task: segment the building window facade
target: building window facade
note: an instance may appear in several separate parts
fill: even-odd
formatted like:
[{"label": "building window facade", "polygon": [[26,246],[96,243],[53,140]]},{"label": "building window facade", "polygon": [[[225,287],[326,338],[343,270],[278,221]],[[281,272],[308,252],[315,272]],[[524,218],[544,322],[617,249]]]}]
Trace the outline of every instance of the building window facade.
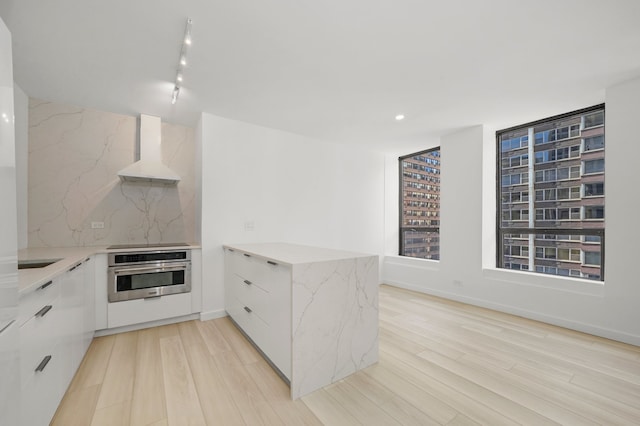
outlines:
[{"label": "building window facade", "polygon": [[404,256],[435,260],[440,260],[439,232],[440,222],[440,173],[441,159],[439,147],[405,156],[399,158],[400,182],[400,230],[399,255]]},{"label": "building window facade", "polygon": [[497,267],[502,268],[604,281],[605,197],[605,106],[599,105],[593,107],[515,127],[497,132],[498,195],[497,200]]}]

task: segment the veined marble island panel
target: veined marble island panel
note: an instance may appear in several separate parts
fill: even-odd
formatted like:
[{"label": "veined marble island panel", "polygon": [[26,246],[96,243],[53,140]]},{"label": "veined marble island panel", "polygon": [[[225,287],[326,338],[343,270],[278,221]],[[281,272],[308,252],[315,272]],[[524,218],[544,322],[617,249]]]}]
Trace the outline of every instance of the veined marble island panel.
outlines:
[{"label": "veined marble island panel", "polygon": [[[292,399],[298,398],[347,376],[378,361],[378,256],[282,243],[225,245],[225,305],[231,317],[266,355],[270,359],[290,383]],[[240,287],[247,285],[261,285],[261,281],[270,281],[264,276],[257,278],[257,282],[247,278],[251,273],[253,258],[272,266],[288,268],[286,293],[282,298],[290,297],[286,313],[289,326],[285,324],[266,332],[276,342],[279,338],[278,333],[285,329],[288,357],[280,356],[278,347],[271,349],[269,340],[262,346],[259,341],[265,336],[252,336],[252,326],[246,322],[251,315],[266,317],[271,315],[243,305],[244,301],[234,301],[237,294],[243,291]],[[278,300],[271,302],[274,309],[283,309]],[[267,268],[263,275],[269,275]]]}]

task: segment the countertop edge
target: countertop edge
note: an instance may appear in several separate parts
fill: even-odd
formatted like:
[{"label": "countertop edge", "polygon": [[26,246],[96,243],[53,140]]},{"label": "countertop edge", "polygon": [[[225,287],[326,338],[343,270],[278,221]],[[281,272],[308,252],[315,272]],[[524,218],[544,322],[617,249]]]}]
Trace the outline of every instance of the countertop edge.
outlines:
[{"label": "countertop edge", "polygon": [[[222,244],[223,249],[230,249],[249,254],[253,256],[290,266],[314,263],[328,262],[359,258],[378,257],[378,255],[373,254],[340,250],[286,243],[263,243],[249,244],[243,243],[241,244]],[[311,253],[305,258],[301,258],[297,260],[292,260],[290,255],[288,260],[287,256],[277,255],[268,252],[273,250],[273,248],[283,248],[285,247],[291,249],[301,249],[316,253]],[[324,256],[318,256],[322,252]],[[315,258],[309,257],[315,254]]]}]

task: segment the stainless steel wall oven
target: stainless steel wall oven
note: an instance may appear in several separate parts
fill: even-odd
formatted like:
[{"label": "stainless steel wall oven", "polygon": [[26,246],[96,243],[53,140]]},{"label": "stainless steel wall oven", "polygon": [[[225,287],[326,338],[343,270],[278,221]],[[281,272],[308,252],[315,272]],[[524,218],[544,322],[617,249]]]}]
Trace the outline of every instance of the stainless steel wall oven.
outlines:
[{"label": "stainless steel wall oven", "polygon": [[191,250],[179,250],[134,251],[109,254],[108,281],[108,302],[115,302],[143,298],[159,297],[166,295],[189,292],[191,291]]}]

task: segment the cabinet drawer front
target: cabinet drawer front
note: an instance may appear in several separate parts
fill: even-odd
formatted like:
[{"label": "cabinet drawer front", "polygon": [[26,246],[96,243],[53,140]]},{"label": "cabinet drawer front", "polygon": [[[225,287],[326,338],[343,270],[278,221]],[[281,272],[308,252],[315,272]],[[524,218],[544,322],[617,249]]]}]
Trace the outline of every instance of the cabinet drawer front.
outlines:
[{"label": "cabinet drawer front", "polygon": [[[290,326],[276,327],[271,326],[264,321],[249,307],[233,296],[228,297],[227,312],[242,329],[260,349],[278,368],[290,381],[291,378],[291,347]],[[246,308],[250,308],[248,312]]]},{"label": "cabinet drawer front", "polygon": [[234,297],[244,306],[248,307],[266,322],[268,323],[268,311],[270,310],[269,306],[271,305],[271,295],[259,287],[253,284],[247,284],[243,278],[235,274],[230,278],[231,282],[231,291],[230,295]]},{"label": "cabinet drawer front", "polygon": [[[50,349],[45,355],[52,356],[42,371],[35,372],[35,366],[31,370],[22,387],[22,394],[28,403],[22,404],[21,416],[23,425],[45,425],[49,424],[65,391],[60,384],[61,357],[60,357],[57,346]],[[45,358],[44,354],[38,361],[36,366]]]},{"label": "cabinet drawer front", "polygon": [[251,339],[260,346],[261,342],[266,339],[269,332],[269,326],[254,312],[252,308],[248,306],[234,296],[230,296],[228,305],[227,306],[227,312]]},{"label": "cabinet drawer front", "polygon": [[58,298],[49,305],[45,305],[43,311],[50,306],[52,307],[42,316],[34,316],[20,327],[20,354],[21,360],[20,364],[21,378],[21,383],[24,385],[34,374],[35,369],[43,358],[50,353],[60,339],[60,330],[64,329],[62,314],[61,310],[57,307]]},{"label": "cabinet drawer front", "polygon": [[147,299],[138,299],[134,300],[109,303],[107,308],[108,314],[108,328],[111,328],[153,321],[187,315],[191,314],[191,293],[183,293]]},{"label": "cabinet drawer front", "polygon": [[59,280],[55,279],[42,284],[32,291],[21,296],[19,300],[19,304],[18,325],[22,325],[35,315],[41,308],[56,299],[59,294]]},{"label": "cabinet drawer front", "polygon": [[262,288],[266,291],[271,292],[288,287],[290,282],[291,276],[290,267],[285,265],[252,256],[247,256],[243,254],[237,255],[234,264],[236,273],[245,279]]}]

